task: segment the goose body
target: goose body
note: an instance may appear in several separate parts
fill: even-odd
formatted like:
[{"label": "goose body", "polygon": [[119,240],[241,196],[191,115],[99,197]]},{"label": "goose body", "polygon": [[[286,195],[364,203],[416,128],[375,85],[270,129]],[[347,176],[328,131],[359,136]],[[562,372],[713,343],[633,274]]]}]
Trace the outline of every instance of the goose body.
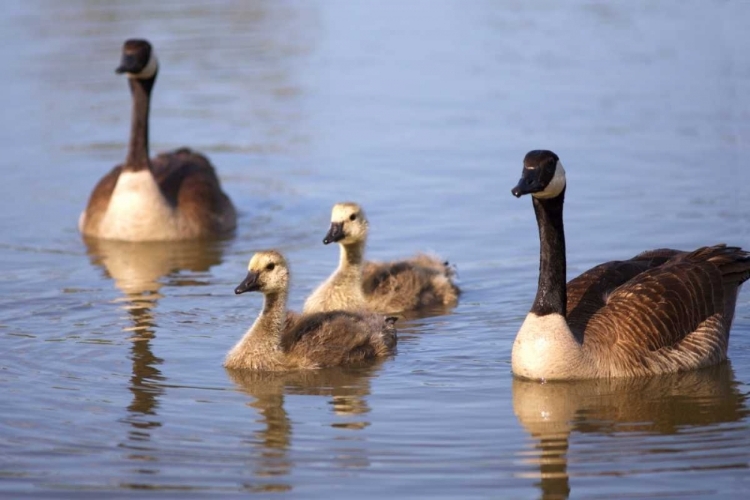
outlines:
[{"label": "goose body", "polygon": [[125,163],[115,167],[99,181],[92,192],[87,205],[79,220],[79,230],[86,236],[98,238],[131,241],[165,241],[216,237],[230,232],[236,227],[236,212],[231,202],[222,190],[216,172],[206,157],[187,148],[161,154],[151,161],[148,148],[148,118],[151,92],[158,72],[158,64],[152,46],[145,40],[129,40],[124,43],[122,61],[117,73],[127,73],[133,99],[133,112],[128,153]]},{"label": "goose body", "polygon": [[562,213],[566,183],[564,168],[555,154],[549,151],[532,151],[525,157],[522,178],[512,192],[516,196],[531,194],[540,234],[540,272],[537,296],[513,344],[512,367],[514,375],[525,378],[550,380],[645,376],[691,370],[719,363],[726,359],[729,336],[737,295],[741,284],[750,277],[750,254],[738,248],[721,245],[700,248],[691,252],[666,249],[647,251],[627,260],[603,263],[565,284],[566,260]]},{"label": "goose body", "polygon": [[333,206],[331,227],[323,242],[327,244],[337,242],[340,246],[340,259],[339,266],[330,277],[313,292],[304,305],[304,312],[315,312],[339,310],[357,310],[366,309],[390,314],[413,311],[428,311],[432,308],[454,307],[457,303],[460,290],[453,281],[454,271],[447,263],[433,256],[421,254],[406,260],[391,262],[370,262],[363,260],[369,224],[361,207],[355,203],[340,203]]},{"label": "goose body", "polygon": [[243,337],[228,354],[224,364],[226,368],[274,371],[323,368],[356,363],[387,356],[394,352],[397,340],[394,324],[395,318],[386,318],[378,314],[362,312],[338,311],[296,315],[287,312],[286,307],[289,274],[285,259],[277,251],[263,251],[255,254],[249,263],[247,276],[234,292],[239,294],[248,291],[261,291],[264,295],[264,306],[256,321]]}]

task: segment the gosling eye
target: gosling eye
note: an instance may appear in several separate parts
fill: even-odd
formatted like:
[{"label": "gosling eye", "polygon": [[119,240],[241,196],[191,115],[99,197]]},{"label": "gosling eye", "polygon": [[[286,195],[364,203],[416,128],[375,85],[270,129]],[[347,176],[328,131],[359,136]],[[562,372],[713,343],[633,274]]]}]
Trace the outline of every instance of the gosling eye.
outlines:
[{"label": "gosling eye", "polygon": [[350,221],[352,221],[356,220],[357,217],[356,214],[351,214],[349,218]]},{"label": "gosling eye", "polygon": [[275,266],[275,264],[273,263],[269,263],[266,267],[265,269],[268,271],[270,271],[274,270]]}]

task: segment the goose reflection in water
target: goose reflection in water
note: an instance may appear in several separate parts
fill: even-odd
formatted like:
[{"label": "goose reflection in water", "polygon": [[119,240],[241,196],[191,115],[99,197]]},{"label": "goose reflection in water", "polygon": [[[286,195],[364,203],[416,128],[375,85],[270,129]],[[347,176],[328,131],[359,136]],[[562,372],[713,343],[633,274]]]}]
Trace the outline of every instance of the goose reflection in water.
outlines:
[{"label": "goose reflection in water", "polygon": [[[663,453],[663,449],[656,449],[647,438],[654,435],[674,435],[691,428],[709,427],[715,424],[741,421],[750,414],[745,395],[739,392],[730,363],[696,371],[655,377],[620,379],[604,379],[569,382],[542,383],[518,379],[513,379],[513,407],[518,420],[536,442],[534,452],[527,455],[528,462],[539,469],[529,476],[540,479],[541,498],[548,499],[568,498],[571,492],[570,473],[568,469],[570,444],[577,434],[593,434],[603,437],[626,433],[638,433],[645,437],[639,448],[630,451],[642,454],[645,463],[651,454]],[[659,462],[659,469],[669,468],[671,460],[679,460],[679,467],[686,467],[685,455],[690,454],[695,459],[696,446],[716,446],[708,443],[697,443],[694,439],[685,441],[685,453],[672,453]],[[599,463],[597,471],[586,475],[627,476],[629,471],[603,470],[603,465]],[[683,451],[679,440],[669,446],[674,451]],[[575,463],[581,465],[584,457],[576,456]],[[692,459],[686,466],[694,466]]]},{"label": "goose reflection in water", "polygon": [[[254,475],[260,479],[272,477],[276,478],[289,475],[294,465],[288,454],[291,445],[293,429],[292,422],[284,406],[285,395],[328,396],[337,421],[330,425],[339,429],[360,430],[370,425],[366,415],[370,410],[366,397],[370,394],[370,381],[383,364],[381,359],[368,364],[313,370],[302,370],[287,372],[276,372],[226,369],[228,376],[241,390],[252,397],[253,401],[247,404],[258,412],[263,427],[255,433],[250,442],[258,451],[259,462]],[[350,446],[356,437],[342,441],[348,445],[340,449],[336,457],[338,467],[353,468],[370,466],[364,447]],[[264,483],[259,489],[266,491],[277,491],[291,489],[290,485],[277,480],[271,483]]]},{"label": "goose reflection in water", "polygon": [[[154,317],[154,308],[161,297],[160,290],[164,285],[163,279],[181,271],[204,272],[222,261],[222,242],[138,243],[85,239],[91,262],[104,270],[107,276],[112,278],[123,295],[119,300],[131,321],[122,330],[130,334],[132,370],[129,387],[133,401],[127,406],[128,416],[122,420],[132,427],[128,435],[128,441],[120,446],[134,451],[129,458],[146,463],[155,460],[146,444],[151,438],[150,430],[161,426],[161,420],[157,414],[160,398],[163,394],[165,379],[158,367],[164,361],[152,352],[151,343],[155,336],[156,324]],[[201,281],[193,277],[181,279],[175,278],[170,281],[172,286],[200,285]],[[142,467],[141,472],[147,473],[151,471]]]}]

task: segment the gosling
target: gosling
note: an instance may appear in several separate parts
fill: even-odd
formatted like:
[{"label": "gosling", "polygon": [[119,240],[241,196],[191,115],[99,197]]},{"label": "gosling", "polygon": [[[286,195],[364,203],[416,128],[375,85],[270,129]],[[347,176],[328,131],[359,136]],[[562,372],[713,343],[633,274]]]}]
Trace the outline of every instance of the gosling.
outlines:
[{"label": "gosling", "polygon": [[270,250],[255,253],[249,263],[247,276],[235,290],[236,294],[252,291],[260,291],[264,296],[264,304],[261,313],[252,326],[228,354],[224,364],[225,368],[270,371],[303,370],[330,367],[361,362],[391,355],[395,351],[397,336],[394,325],[396,318],[367,313],[336,311],[300,315],[288,314],[286,308],[290,273],[285,259],[279,252]]},{"label": "gosling", "polygon": [[460,290],[453,280],[455,273],[448,263],[429,255],[419,254],[409,260],[381,263],[364,261],[364,253],[369,224],[362,207],[355,203],[347,202],[333,205],[330,228],[323,241],[324,245],[335,242],[340,244],[340,264],[330,277],[314,291],[304,304],[304,312],[308,313],[338,310],[354,311],[364,309],[390,314],[414,312],[424,313],[439,308],[454,307],[458,302]]}]

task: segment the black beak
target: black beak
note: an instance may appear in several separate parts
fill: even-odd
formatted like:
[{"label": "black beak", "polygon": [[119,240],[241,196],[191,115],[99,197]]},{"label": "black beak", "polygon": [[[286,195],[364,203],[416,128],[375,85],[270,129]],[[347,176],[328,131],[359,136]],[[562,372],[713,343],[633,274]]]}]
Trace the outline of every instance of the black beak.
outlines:
[{"label": "black beak", "polygon": [[130,54],[123,54],[120,65],[116,68],[115,72],[118,74],[127,73],[125,72],[133,73],[137,73],[143,69],[138,63],[134,55]]},{"label": "black beak", "polygon": [[532,169],[523,168],[522,176],[518,183],[511,191],[514,196],[519,197],[526,194],[530,194],[542,191],[544,189],[541,182],[541,177],[542,171],[540,168]]},{"label": "black beak", "polygon": [[259,273],[253,271],[249,271],[247,275],[243,281],[235,288],[235,294],[241,294],[245,292],[255,291],[259,291],[259,285],[258,281]]},{"label": "black beak", "polygon": [[324,238],[322,243],[327,244],[340,241],[345,237],[343,228],[344,224],[342,221],[337,223],[332,223],[328,232]]}]

